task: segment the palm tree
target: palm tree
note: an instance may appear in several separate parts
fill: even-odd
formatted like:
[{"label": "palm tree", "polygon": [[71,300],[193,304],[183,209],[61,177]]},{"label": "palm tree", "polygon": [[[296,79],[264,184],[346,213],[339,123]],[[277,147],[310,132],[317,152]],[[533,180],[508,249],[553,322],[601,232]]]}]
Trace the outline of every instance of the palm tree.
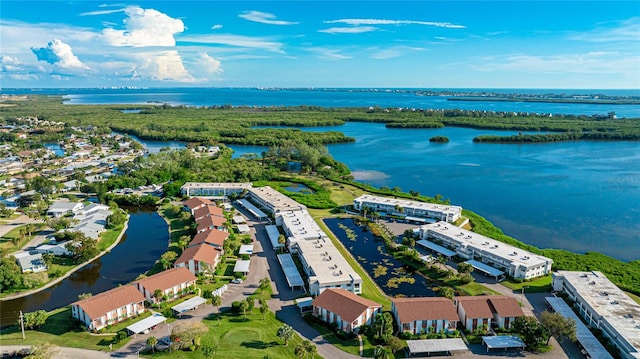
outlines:
[{"label": "palm tree", "polygon": [[317,352],[317,346],[312,343],[311,341],[307,340],[306,339],[303,343],[304,346],[308,354],[310,354],[312,359],[314,359]]},{"label": "palm tree", "polygon": [[388,353],[382,345],[377,345],[374,350],[373,357],[375,359],[388,359],[389,357]]},{"label": "palm tree", "polygon": [[262,299],[260,299],[260,312],[263,316],[263,320],[267,319],[266,318],[267,313],[269,312],[269,308],[266,300]]},{"label": "palm tree", "polygon": [[288,342],[288,340],[292,338],[294,336],[294,332],[291,326],[284,324],[283,326],[279,328],[277,332],[277,336],[284,341],[284,345],[286,346]]},{"label": "palm tree", "polygon": [[151,336],[147,339],[146,344],[150,346],[152,350],[152,353],[156,352],[155,351],[155,346],[157,345],[158,341],[157,337]]},{"label": "palm tree", "polygon": [[442,255],[438,255],[437,260],[436,260],[439,265],[443,268],[444,268],[447,261],[446,257],[445,257]]},{"label": "palm tree", "polygon": [[298,344],[295,348],[295,353],[296,357],[301,358],[303,358],[308,354],[306,348],[303,344]]},{"label": "palm tree", "polygon": [[240,309],[243,313],[245,320],[247,317],[247,310],[249,310],[249,308],[250,304],[246,301],[241,301],[240,305]]},{"label": "palm tree", "polygon": [[215,307],[216,307],[217,312],[218,324],[219,326],[220,320],[220,314],[219,307],[222,303],[221,296],[217,295],[214,295],[211,299],[211,304]]}]

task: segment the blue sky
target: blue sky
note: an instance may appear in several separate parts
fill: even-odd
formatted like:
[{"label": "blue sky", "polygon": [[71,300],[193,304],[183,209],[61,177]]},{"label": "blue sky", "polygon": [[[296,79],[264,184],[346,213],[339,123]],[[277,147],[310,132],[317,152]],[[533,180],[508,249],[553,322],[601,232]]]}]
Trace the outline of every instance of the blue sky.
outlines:
[{"label": "blue sky", "polygon": [[613,89],[640,88],[640,1],[330,1],[139,1],[135,2],[2,0],[0,16],[0,87],[107,87],[118,86],[157,87],[192,86],[235,87],[409,87],[432,88],[532,88]]}]

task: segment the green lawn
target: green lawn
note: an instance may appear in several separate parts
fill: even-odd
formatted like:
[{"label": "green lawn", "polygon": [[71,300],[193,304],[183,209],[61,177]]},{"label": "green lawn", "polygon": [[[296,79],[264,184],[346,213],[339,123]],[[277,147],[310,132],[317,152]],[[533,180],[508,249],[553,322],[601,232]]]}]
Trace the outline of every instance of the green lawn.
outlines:
[{"label": "green lawn", "polygon": [[[216,314],[202,321],[211,329],[203,336],[201,345],[215,348],[217,353],[214,357],[252,359],[250,358],[262,359],[266,357],[273,358],[295,358],[294,350],[296,345],[301,343],[302,339],[296,335],[285,345],[276,335],[277,331],[284,323],[278,320],[271,311],[267,315],[265,320],[260,313],[256,302],[256,307],[245,319],[243,314],[236,314],[229,311],[221,313],[219,322]],[[204,358],[204,354],[200,349],[193,352],[185,351],[164,352],[144,355],[153,358]]]},{"label": "green lawn", "polygon": [[[309,323],[324,339],[341,350],[354,355],[359,355],[359,341],[357,337],[356,338],[348,339],[344,340],[338,337],[335,332],[323,325],[318,323]],[[363,349],[364,353],[373,352],[375,345],[369,341],[367,337],[363,335]]]},{"label": "green lawn", "polygon": [[[0,238],[0,249],[5,249],[12,252],[19,250],[31,240],[36,234],[48,226],[43,223],[34,223],[32,229],[31,236],[26,235],[22,236],[20,234],[20,230],[26,227],[26,225],[17,226]],[[12,242],[12,240],[18,238],[19,240],[15,246]]]},{"label": "green lawn", "polygon": [[[112,335],[99,336],[91,335],[86,331],[81,329],[78,321],[71,317],[71,310],[68,306],[49,313],[49,316],[44,326],[37,330],[25,330],[25,339],[23,340],[18,326],[14,326],[6,330],[3,330],[0,336],[0,342],[4,345],[34,345],[44,343],[50,343],[59,346],[84,348],[95,350],[108,351],[113,337]],[[124,345],[128,341],[126,340],[112,346],[114,350]]]},{"label": "green lawn", "polygon": [[525,293],[529,292],[532,293],[539,293],[550,292],[552,288],[551,287],[552,279],[551,275],[547,275],[530,281],[525,281],[520,283],[506,280],[500,283],[513,291],[522,291],[522,288],[525,287]]},{"label": "green lawn", "polygon": [[634,293],[624,292],[628,295],[637,303],[640,304],[640,296],[633,294]]},{"label": "green lawn", "polygon": [[107,231],[102,234],[100,240],[98,244],[98,250],[103,251],[110,247],[116,240],[125,226],[122,225],[115,228],[107,230]]}]

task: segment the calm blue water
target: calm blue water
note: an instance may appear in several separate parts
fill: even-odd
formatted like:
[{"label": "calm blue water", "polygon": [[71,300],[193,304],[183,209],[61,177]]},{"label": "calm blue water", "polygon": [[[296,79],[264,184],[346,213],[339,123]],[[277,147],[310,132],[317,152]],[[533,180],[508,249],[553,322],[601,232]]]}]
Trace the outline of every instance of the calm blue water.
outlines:
[{"label": "calm blue water", "polygon": [[[510,235],[527,243],[542,247],[562,248],[578,252],[599,251],[624,260],[640,259],[640,142],[604,142],[588,141],[517,145],[513,144],[473,144],[471,139],[482,134],[511,134],[515,132],[465,129],[461,128],[427,129],[388,129],[379,124],[349,123],[342,126],[303,129],[311,131],[337,130],[356,138],[356,143],[329,145],[329,150],[334,157],[350,167],[358,180],[378,186],[401,187],[404,191],[415,190],[427,195],[440,194],[457,204],[483,215]],[[306,91],[263,91],[255,89],[195,89],[108,90],[41,90],[32,93],[70,94],[69,104],[96,103],[145,103],[153,101],[200,106],[228,104],[237,105],[265,105],[368,106],[432,108],[461,108],[593,115],[614,111],[621,117],[640,118],[640,105],[595,105],[573,104],[456,102],[437,97],[417,96],[405,93]],[[640,90],[485,90],[497,92],[589,94],[598,93],[623,96],[640,95]],[[239,156],[245,153],[261,153],[266,148],[251,146],[231,146]],[[451,138],[447,144],[431,143],[427,140],[437,134]],[[183,147],[179,142],[163,143],[153,142],[155,147]],[[17,90],[2,89],[2,93],[24,93],[25,89]]]},{"label": "calm blue water", "polygon": [[[640,105],[601,105],[579,104],[521,103],[475,102],[448,101],[446,96],[418,96],[412,93],[390,92],[383,90],[376,92],[363,92],[345,89],[337,90],[289,90],[269,91],[250,88],[154,88],[150,89],[1,89],[0,94],[41,94],[64,95],[67,99],[66,104],[162,104],[198,106],[207,106],[228,104],[235,106],[286,106],[309,105],[325,107],[366,107],[370,106],[443,109],[468,109],[506,111],[588,115],[598,114],[602,116],[614,110],[619,117],[640,118]],[[553,93],[573,95],[599,94],[625,96],[640,96],[640,90],[579,90],[567,89],[563,90],[535,89],[448,89],[456,92],[473,91],[481,92],[543,94]],[[437,91],[446,89],[429,89]]]}]

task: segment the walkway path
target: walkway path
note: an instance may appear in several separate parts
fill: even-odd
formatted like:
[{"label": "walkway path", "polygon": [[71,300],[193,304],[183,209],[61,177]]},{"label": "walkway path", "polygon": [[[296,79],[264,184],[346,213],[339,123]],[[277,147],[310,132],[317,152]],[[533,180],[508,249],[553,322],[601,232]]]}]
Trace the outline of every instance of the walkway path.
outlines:
[{"label": "walkway path", "polygon": [[[65,347],[59,347],[59,351],[55,358],[58,359],[102,359],[113,358],[112,353],[84,349]],[[0,354],[4,355],[18,351],[22,349],[27,349],[32,346],[14,345],[3,345],[0,349]],[[128,357],[133,358],[138,356],[135,354],[129,354],[123,353],[118,357],[124,358]]]}]

